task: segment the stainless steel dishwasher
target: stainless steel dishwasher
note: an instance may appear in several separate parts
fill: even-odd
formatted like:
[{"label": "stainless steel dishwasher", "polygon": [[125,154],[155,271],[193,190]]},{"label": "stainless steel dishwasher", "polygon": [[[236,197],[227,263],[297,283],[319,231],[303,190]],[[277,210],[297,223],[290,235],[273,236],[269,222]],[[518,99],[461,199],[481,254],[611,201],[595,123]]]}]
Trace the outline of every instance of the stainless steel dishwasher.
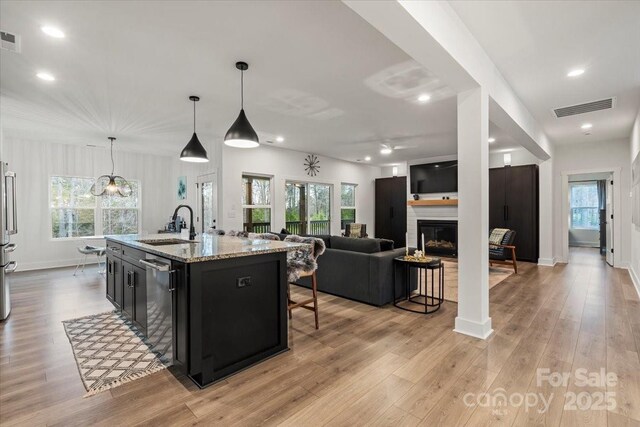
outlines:
[{"label": "stainless steel dishwasher", "polygon": [[164,363],[168,366],[172,365],[174,360],[173,349],[173,301],[174,281],[173,275],[175,271],[171,269],[171,261],[167,259],[148,254],[147,253],[145,259],[139,259],[140,263],[146,267],[147,318],[147,337],[153,351],[159,355]]}]

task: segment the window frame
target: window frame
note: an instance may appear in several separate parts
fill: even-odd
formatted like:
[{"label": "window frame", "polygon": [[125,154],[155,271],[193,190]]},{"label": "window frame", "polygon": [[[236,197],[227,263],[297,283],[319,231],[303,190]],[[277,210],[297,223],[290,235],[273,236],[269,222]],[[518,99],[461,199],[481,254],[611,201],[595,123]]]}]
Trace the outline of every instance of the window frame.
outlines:
[{"label": "window frame", "polygon": [[574,225],[573,216],[573,211],[576,210],[595,209],[597,214],[599,215],[600,206],[573,206],[572,201],[572,188],[581,186],[585,187],[587,186],[591,187],[591,186],[595,187],[596,191],[596,198],[598,186],[597,181],[589,181],[585,182],[583,181],[581,182],[569,182],[569,230],[580,230],[599,231],[600,227],[598,223],[595,227],[582,227]]},{"label": "window frame", "polygon": [[[53,237],[53,231],[52,210],[61,208],[52,206],[51,181],[53,177],[84,179],[95,181],[95,177],[91,177],[75,175],[61,174],[51,174],[48,178],[47,186],[48,194],[48,223],[49,241],[79,241],[95,239],[102,239],[108,235],[100,234],[95,234],[91,236],[57,237]],[[94,196],[95,202],[93,209],[94,213],[94,231],[103,231],[103,221],[102,214],[104,210],[115,209],[134,209],[132,208],[103,208],[99,202],[99,196]],[[136,182],[139,194],[138,197],[138,205],[136,209],[138,212],[138,221],[137,234],[141,234],[142,226],[142,184],[140,180],[127,180],[130,182]],[[80,208],[83,209],[92,209],[90,208]]]},{"label": "window frame", "polygon": [[[345,182],[341,182],[340,187],[341,185],[340,198],[340,213],[341,229],[342,227],[342,210],[354,210],[354,223],[358,222],[357,221],[356,193],[358,184],[351,183]],[[342,206],[342,186],[353,186],[353,196],[354,206]]]},{"label": "window frame", "polygon": [[[244,231],[245,218],[244,213],[244,209],[270,209],[269,228],[272,231],[274,222],[274,190],[273,192],[274,184],[274,177],[270,175],[256,173],[242,172],[240,181],[241,191],[240,198],[241,196],[241,214],[242,230]],[[243,203],[244,191],[244,182],[245,177],[264,179],[269,181],[269,198],[270,204],[266,205],[247,205]]]},{"label": "window frame", "polygon": [[329,189],[329,206],[328,215],[329,217],[326,221],[329,227],[328,234],[330,234],[333,227],[334,212],[333,211],[334,207],[335,187],[334,183],[318,181],[309,181],[296,178],[284,179],[284,190],[285,198],[283,207],[284,213],[284,223],[286,228],[287,221],[286,214],[287,209],[286,205],[287,199],[286,195],[287,191],[287,185],[290,184],[294,185],[299,184],[304,186],[306,190],[305,193],[305,203],[307,208],[305,213],[306,217],[304,220],[308,232],[311,228],[311,217],[308,210],[310,193],[309,188],[310,185],[318,185],[327,186]]}]

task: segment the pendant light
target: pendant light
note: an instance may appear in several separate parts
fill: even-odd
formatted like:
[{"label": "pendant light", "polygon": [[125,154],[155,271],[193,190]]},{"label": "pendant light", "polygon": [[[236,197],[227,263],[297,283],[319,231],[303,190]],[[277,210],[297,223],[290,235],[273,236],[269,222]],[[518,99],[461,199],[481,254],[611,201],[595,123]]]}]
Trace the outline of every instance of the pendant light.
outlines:
[{"label": "pendant light", "polygon": [[103,175],[96,179],[96,180],[90,189],[90,193],[95,196],[109,196],[114,195],[123,197],[127,197],[131,195],[132,191],[131,185],[123,177],[114,175],[113,143],[117,139],[114,137],[107,137],[110,141],[110,147],[112,170],[110,175]]},{"label": "pendant light", "polygon": [[248,64],[244,62],[237,62],[235,67],[241,71],[241,110],[239,115],[227,132],[224,139],[224,143],[229,146],[239,148],[254,148],[259,146],[259,141],[258,136],[248,120],[243,109],[243,74],[248,68]]},{"label": "pendant light", "polygon": [[180,160],[187,162],[197,162],[201,163],[210,161],[208,159],[206,150],[200,142],[196,134],[196,103],[201,99],[197,96],[190,96],[189,100],[193,101],[194,113],[194,132],[191,139],[182,151],[180,156]]}]

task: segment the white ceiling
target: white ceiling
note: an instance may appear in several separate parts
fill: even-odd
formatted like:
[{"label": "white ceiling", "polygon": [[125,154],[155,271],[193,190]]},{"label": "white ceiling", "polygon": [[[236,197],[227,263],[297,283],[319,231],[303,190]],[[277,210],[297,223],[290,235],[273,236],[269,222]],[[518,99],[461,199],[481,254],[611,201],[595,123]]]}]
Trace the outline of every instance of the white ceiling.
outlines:
[{"label": "white ceiling", "polygon": [[[177,155],[192,133],[192,106],[187,96],[199,94],[197,130],[201,141],[220,141],[239,112],[239,74],[234,65],[238,59],[250,63],[245,76],[245,111],[264,142],[282,134],[286,140],[280,146],[355,161],[371,154],[373,164],[449,154],[456,152],[456,102],[452,92],[341,2],[188,2],[182,1],[104,2],[24,2],[2,1],[0,12],[2,30],[16,33],[22,37],[22,54],[1,50],[1,112],[4,137],[82,144],[107,144],[106,136],[117,136],[120,148]],[[55,25],[67,33],[64,39],[53,39],[40,32],[41,25]],[[43,82],[34,75],[44,69],[57,77],[55,82]],[[391,156],[379,155],[381,143],[399,147]],[[428,91],[433,99],[424,105],[417,102],[418,94]]]},{"label": "white ceiling", "polygon": [[[640,1],[555,1],[551,2],[523,1],[451,1],[452,6],[554,143],[576,143],[589,140],[603,141],[629,137],[632,125],[640,106]],[[614,109],[558,119],[551,114],[553,108],[598,100],[613,96],[617,97],[617,105]],[[565,75],[573,68],[582,68],[587,71],[578,78],[569,78]],[[594,124],[589,135],[585,135],[580,126],[586,122]]]},{"label": "white ceiling", "polygon": [[[117,136],[119,148],[177,156],[192,133],[192,106],[187,96],[195,94],[202,98],[198,105],[198,133],[202,141],[220,142],[239,111],[239,74],[233,63],[243,59],[251,65],[245,76],[245,104],[247,115],[265,143],[282,134],[286,141],[279,146],[357,162],[370,154],[373,164],[384,164],[456,153],[456,102],[452,92],[427,69],[422,68],[341,2],[202,2],[180,1],[110,2],[31,2],[1,1],[0,6],[0,28],[22,36],[22,54],[0,51],[0,110],[4,137],[82,144],[107,144],[106,136]],[[588,138],[602,140],[627,137],[640,102],[639,2],[464,2],[453,2],[453,6],[554,142],[578,142]],[[618,104],[614,110],[561,119],[553,118],[550,109],[616,95]],[[490,135],[497,138],[491,149],[497,151],[519,146],[504,132],[490,123]],[[53,39],[40,32],[41,25],[56,25],[65,31],[66,39]],[[580,78],[568,79],[565,72],[578,65],[588,71]],[[56,82],[42,82],[34,74],[44,70],[56,75]],[[378,154],[382,143],[399,148],[388,156]],[[587,120],[594,125],[590,136],[584,136],[579,126]],[[416,97],[426,91],[433,97],[427,104],[417,103]]]}]

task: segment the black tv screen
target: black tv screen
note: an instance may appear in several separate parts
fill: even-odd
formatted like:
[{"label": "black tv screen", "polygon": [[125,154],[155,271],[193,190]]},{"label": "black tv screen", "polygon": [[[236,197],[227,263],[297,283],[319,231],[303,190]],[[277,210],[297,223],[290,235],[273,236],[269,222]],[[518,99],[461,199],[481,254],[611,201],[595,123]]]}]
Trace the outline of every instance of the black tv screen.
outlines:
[{"label": "black tv screen", "polygon": [[411,193],[415,194],[428,193],[436,193],[457,192],[458,188],[457,165],[457,161],[448,161],[442,162],[417,165],[410,165]]}]

